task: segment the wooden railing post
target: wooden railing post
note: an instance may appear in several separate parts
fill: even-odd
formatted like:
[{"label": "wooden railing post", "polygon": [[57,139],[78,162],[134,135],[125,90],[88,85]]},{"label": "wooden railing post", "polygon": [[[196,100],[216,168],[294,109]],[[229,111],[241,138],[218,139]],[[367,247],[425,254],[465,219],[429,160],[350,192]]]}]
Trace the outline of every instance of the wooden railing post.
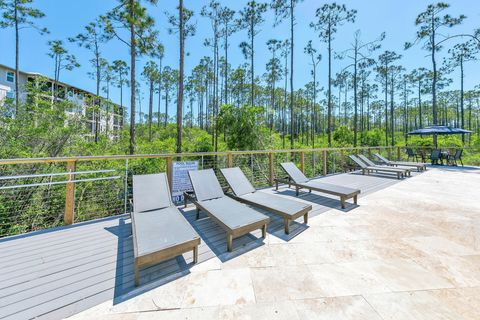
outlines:
[{"label": "wooden railing post", "polygon": [[399,161],[401,157],[400,154],[401,154],[400,147],[401,146],[397,146],[397,161]]},{"label": "wooden railing post", "polygon": [[344,168],[345,160],[344,150],[342,149],[340,149],[340,164],[342,167],[341,169],[343,173]]},{"label": "wooden railing post", "polygon": [[323,174],[325,177],[328,173],[328,167],[327,156],[327,152],[325,149],[323,152]]},{"label": "wooden railing post", "polygon": [[233,168],[233,157],[231,153],[228,153],[227,156],[227,167],[231,168],[232,166]]},{"label": "wooden railing post", "polygon": [[67,176],[66,190],[65,203],[64,222],[67,226],[73,224],[74,220],[74,214],[75,192],[75,183],[73,182],[75,179],[75,173],[74,175],[76,165],[76,161],[72,160],[67,161],[67,170],[69,173]]},{"label": "wooden railing post", "polygon": [[274,154],[271,152],[270,151],[268,155],[269,159],[269,182],[272,187],[274,183]]},{"label": "wooden railing post", "polygon": [[167,176],[169,184],[170,190],[172,189],[172,185],[173,165],[172,157],[167,157],[166,160],[166,168]]},{"label": "wooden railing post", "polygon": [[305,168],[304,165],[304,153],[302,150],[300,153],[300,168],[303,173]]}]

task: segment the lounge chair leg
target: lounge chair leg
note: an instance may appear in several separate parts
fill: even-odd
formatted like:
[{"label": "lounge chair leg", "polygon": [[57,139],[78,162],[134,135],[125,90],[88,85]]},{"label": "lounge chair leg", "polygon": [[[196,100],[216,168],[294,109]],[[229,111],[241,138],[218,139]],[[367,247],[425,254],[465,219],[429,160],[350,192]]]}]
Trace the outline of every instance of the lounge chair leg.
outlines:
[{"label": "lounge chair leg", "polygon": [[344,197],[340,197],[341,204],[341,208],[344,209],[345,209],[345,198]]},{"label": "lounge chair leg", "polygon": [[184,194],[184,208],[187,208],[187,198]]},{"label": "lounge chair leg", "polygon": [[262,231],[262,237],[265,238],[266,238],[267,226],[267,224],[265,224],[264,226],[263,224]]},{"label": "lounge chair leg", "polygon": [[196,208],[196,219],[197,221],[200,217],[200,210],[197,206]]},{"label": "lounge chair leg", "polygon": [[296,196],[300,195],[299,194],[299,189],[300,188],[296,187]]},{"label": "lounge chair leg", "polygon": [[357,205],[357,203],[358,195],[354,195],[353,200],[354,200],[354,204]]},{"label": "lounge chair leg", "polygon": [[228,252],[232,252],[233,241],[233,237],[232,234],[227,234],[227,250]]},{"label": "lounge chair leg", "polygon": [[198,263],[198,246],[194,246],[196,247],[193,247],[193,262],[194,264]]},{"label": "lounge chair leg", "polygon": [[278,191],[279,183],[277,179],[275,180],[276,188],[275,190]]},{"label": "lounge chair leg", "polygon": [[308,222],[308,214],[307,212],[304,216],[304,223],[307,224]]},{"label": "lounge chair leg", "polygon": [[135,262],[134,271],[134,285],[137,286],[139,285],[139,268],[137,262]]},{"label": "lounge chair leg", "polygon": [[290,219],[284,218],[284,228],[285,234],[289,235],[287,234],[291,233],[289,231],[289,227],[290,221],[288,220]]}]

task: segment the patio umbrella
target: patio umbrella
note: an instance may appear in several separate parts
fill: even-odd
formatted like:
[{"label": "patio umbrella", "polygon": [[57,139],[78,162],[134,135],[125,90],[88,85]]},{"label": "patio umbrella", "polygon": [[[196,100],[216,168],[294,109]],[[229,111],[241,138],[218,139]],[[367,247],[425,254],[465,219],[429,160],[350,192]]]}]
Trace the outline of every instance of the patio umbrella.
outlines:
[{"label": "patio umbrella", "polygon": [[[472,131],[464,129],[458,128],[453,128],[448,126],[436,125],[432,125],[434,126],[430,126],[412,131],[407,134],[410,135],[432,135],[435,137],[438,135],[465,134],[470,133],[472,133]],[[434,138],[435,149],[436,147],[436,139]]]}]

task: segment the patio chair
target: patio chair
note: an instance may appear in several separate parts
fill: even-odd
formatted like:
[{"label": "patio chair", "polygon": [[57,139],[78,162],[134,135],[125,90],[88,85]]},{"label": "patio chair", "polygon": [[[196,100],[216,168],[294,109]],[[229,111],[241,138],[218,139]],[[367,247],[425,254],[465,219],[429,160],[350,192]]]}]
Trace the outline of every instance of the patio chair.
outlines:
[{"label": "patio chair", "polygon": [[290,222],[302,216],[304,217],[304,224],[308,223],[308,214],[311,209],[312,211],[312,206],[298,201],[287,199],[277,195],[257,191],[253,186],[239,167],[220,169],[232,192],[231,196],[235,199],[241,202],[264,209],[280,216],[284,219],[284,229],[286,234],[289,234],[289,230]]},{"label": "patio chair", "polygon": [[286,183],[286,184],[295,186],[297,197],[299,194],[299,190],[303,188],[310,190],[308,192],[315,191],[341,197],[340,198],[341,208],[345,209],[345,201],[348,199],[353,198],[354,204],[357,204],[357,198],[361,191],[358,189],[332,184],[324,183],[318,180],[321,179],[312,180],[306,177],[300,169],[292,162],[285,163],[281,163],[281,166],[288,176],[288,178],[286,179],[275,178],[276,186],[276,190],[278,190],[279,183]]},{"label": "patio chair", "polygon": [[457,149],[454,155],[450,155],[448,158],[448,162],[452,165],[457,166],[457,161],[461,161],[460,162],[463,168],[463,162],[461,158],[462,157],[463,149]]},{"label": "patio chair", "polygon": [[231,253],[233,245],[233,239],[258,229],[262,229],[262,237],[266,238],[266,228],[271,218],[251,208],[244,204],[225,195],[215,174],[211,168],[205,170],[193,170],[188,172],[191,183],[194,191],[194,195],[186,193],[186,197],[192,201],[195,205],[197,210],[197,219],[199,219],[200,210],[202,210],[223,229],[227,232],[227,250]]},{"label": "patio chair", "polygon": [[374,172],[393,173],[397,175],[397,179],[400,179],[405,177],[407,172],[403,169],[392,168],[386,167],[373,166],[369,166],[360,160],[360,159],[353,155],[349,155],[349,158],[355,162],[361,169],[362,174],[366,174],[368,175],[372,172]]},{"label": "patio chair", "polygon": [[395,167],[399,166],[408,167],[412,167],[417,168],[418,171],[426,170],[426,163],[409,162],[399,161],[391,161],[384,157],[380,154],[375,152],[375,156],[381,161],[385,164],[391,166]]},{"label": "patio chair", "polygon": [[440,160],[440,164],[443,165],[443,159],[441,155],[441,150],[437,149],[434,149],[430,155],[430,158],[432,165],[438,165]]},{"label": "patio chair", "polygon": [[418,154],[414,152],[415,151],[411,148],[407,147],[406,150],[407,156],[409,161],[410,157],[411,158],[416,161],[420,160],[418,159],[420,158],[421,160],[421,155]]},{"label": "patio chair", "polygon": [[159,174],[139,175],[133,175],[133,209],[131,215],[134,258],[134,278],[135,286],[139,285],[139,273],[140,269],[180,255],[191,250],[193,251],[193,262],[197,264],[198,258],[198,246],[201,241],[199,236],[192,227],[179,210],[173,205],[166,175],[164,172]]},{"label": "patio chair", "polygon": [[[360,154],[359,157],[359,158],[369,166],[372,167],[380,167],[392,169],[390,168],[393,168],[385,165],[378,165],[369,159],[365,156]],[[398,166],[394,168],[396,169],[400,169],[405,170],[406,174],[411,177],[411,173],[412,167],[404,167]]]}]

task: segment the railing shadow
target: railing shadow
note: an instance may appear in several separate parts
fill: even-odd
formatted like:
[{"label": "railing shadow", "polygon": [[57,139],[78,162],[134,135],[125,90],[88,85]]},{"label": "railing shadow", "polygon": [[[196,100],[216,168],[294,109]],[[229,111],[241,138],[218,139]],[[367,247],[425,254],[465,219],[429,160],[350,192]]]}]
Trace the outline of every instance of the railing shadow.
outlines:
[{"label": "railing shadow", "polygon": [[115,220],[127,215],[123,214],[119,215],[102,218],[83,222],[76,223],[71,225],[64,225],[40,230],[32,231],[27,233],[10,236],[5,237],[0,239],[0,243],[21,239],[28,238],[39,235],[54,233],[59,231],[71,229],[80,228],[87,225],[95,224],[106,221]]}]

